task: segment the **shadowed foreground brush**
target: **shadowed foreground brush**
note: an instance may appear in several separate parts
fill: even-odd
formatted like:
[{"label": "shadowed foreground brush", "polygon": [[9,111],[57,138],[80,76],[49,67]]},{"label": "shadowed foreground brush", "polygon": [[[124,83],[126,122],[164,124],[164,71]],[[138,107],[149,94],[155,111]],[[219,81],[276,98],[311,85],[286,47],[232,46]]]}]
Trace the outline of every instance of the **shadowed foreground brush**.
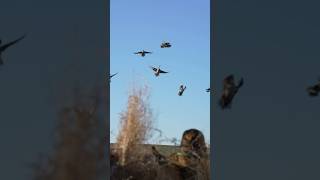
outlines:
[{"label": "shadowed foreground brush", "polygon": [[93,180],[104,179],[107,175],[104,173],[106,169],[104,140],[101,128],[104,128],[102,121],[98,116],[98,111],[101,98],[97,92],[90,93],[87,95],[81,94],[78,88],[74,92],[74,97],[71,101],[71,105],[62,107],[59,113],[59,117],[57,121],[56,133],[53,153],[41,159],[34,166],[34,180]]}]

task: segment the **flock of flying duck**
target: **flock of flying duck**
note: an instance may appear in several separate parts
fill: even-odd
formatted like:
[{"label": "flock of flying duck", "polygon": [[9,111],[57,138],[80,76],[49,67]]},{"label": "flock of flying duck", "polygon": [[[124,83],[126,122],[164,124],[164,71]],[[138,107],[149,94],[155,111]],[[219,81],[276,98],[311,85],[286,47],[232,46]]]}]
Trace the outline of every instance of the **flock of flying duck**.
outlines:
[{"label": "flock of flying duck", "polygon": [[[157,77],[161,74],[170,73],[166,71],[165,71],[161,69],[160,70],[160,66],[156,67],[150,66],[150,67],[153,71],[155,76]],[[152,52],[147,51],[143,50],[142,51],[134,52],[134,54],[139,55],[142,57],[145,57],[147,53],[148,54],[152,54]],[[186,89],[186,86],[184,85],[180,85],[178,93],[179,97],[180,95],[181,97]],[[168,48],[172,47],[171,43],[169,42],[165,42],[161,43],[160,47],[163,48]],[[119,73],[114,73],[116,74],[109,75],[109,82],[111,82],[111,78],[117,74]],[[210,92],[210,88],[209,89],[208,87],[207,92]]]},{"label": "flock of flying duck", "polygon": [[[220,98],[218,103],[222,109],[231,108],[231,105],[233,100],[235,96],[238,92],[241,87],[243,86],[244,82],[243,78],[240,79],[236,85],[235,80],[233,73],[224,78],[223,83],[223,87],[222,94]],[[317,96],[320,91],[320,77],[319,80],[318,84],[311,86],[310,85],[307,89],[308,94],[312,97]],[[160,66],[156,68],[157,67],[150,66],[150,68],[154,71],[154,75],[157,77],[158,76],[162,73],[168,73],[168,72],[161,69],[160,70]],[[145,57],[146,54],[150,54],[153,52],[151,52],[143,50],[141,51],[133,53],[142,57]],[[179,96],[182,96],[184,91],[186,90],[186,86],[184,85],[180,85],[178,93]],[[168,42],[164,42],[159,46],[162,48],[170,48],[172,45]],[[119,73],[114,73],[116,74],[110,75],[109,80],[114,76]],[[206,92],[211,92],[211,88],[207,88],[209,89],[206,89]]]},{"label": "flock of flying duck", "polygon": [[[231,107],[231,103],[234,97],[237,93],[240,88],[243,84],[243,79],[241,79],[237,85],[235,84],[233,75],[229,75],[224,79],[223,83],[224,83],[222,95],[219,101],[219,104],[222,109],[229,108]],[[150,66],[150,67],[154,72],[154,74],[157,78],[160,74],[165,73],[170,73],[166,71],[165,71],[160,68],[160,66],[156,67]],[[152,52],[151,52],[143,50],[142,51],[134,52],[134,54],[139,55],[142,57],[145,57],[147,53],[148,54],[152,54]],[[184,85],[180,85],[179,87],[178,96],[182,96],[187,87]],[[170,48],[172,45],[168,42],[164,42],[159,46],[162,48]],[[111,78],[115,76],[115,75],[119,73],[114,73],[116,74],[109,75],[109,82],[111,82]],[[211,92],[211,88],[207,88],[209,89],[206,89],[206,92]]]},{"label": "flock of flying duck", "polygon": [[[232,101],[239,90],[243,85],[244,81],[242,77],[236,85],[234,78],[234,74],[233,76],[232,74],[223,79],[223,89],[222,94],[219,100],[219,104],[222,109],[229,108],[231,108]],[[0,38],[0,65],[1,67],[4,63],[4,62],[2,58],[2,54],[10,47],[24,39],[27,36],[25,35],[22,36],[12,41],[5,44],[2,44],[2,40]],[[307,87],[307,91],[310,97],[314,97],[319,95],[320,89],[320,77],[317,84]],[[158,76],[162,73],[169,73],[160,69],[160,65],[158,68],[150,66],[150,67],[154,72],[154,76]],[[143,50],[141,51],[133,53],[142,56],[144,58],[146,54],[150,54],[153,52],[149,52],[147,51]],[[184,91],[186,90],[186,86],[184,85],[180,85],[178,93],[179,96],[182,96]],[[159,46],[162,48],[170,48],[172,45],[168,42],[164,42]],[[109,75],[109,82],[111,82],[111,78],[118,74],[119,73],[114,73],[116,74]],[[207,88],[205,92],[211,92],[211,88]]]}]

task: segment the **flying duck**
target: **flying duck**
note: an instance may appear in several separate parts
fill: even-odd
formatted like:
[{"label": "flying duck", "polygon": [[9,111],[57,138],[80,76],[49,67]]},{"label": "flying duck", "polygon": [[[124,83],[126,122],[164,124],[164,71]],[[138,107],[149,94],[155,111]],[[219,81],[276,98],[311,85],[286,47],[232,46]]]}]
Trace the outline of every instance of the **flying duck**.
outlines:
[{"label": "flying duck", "polygon": [[181,85],[180,84],[178,95],[181,96],[182,96],[184,91],[185,91],[186,87],[187,86]]},{"label": "flying duck", "polygon": [[161,72],[162,73],[169,73],[160,69],[160,66],[157,68],[150,66],[150,67],[154,72],[155,76],[159,76]]},{"label": "flying duck", "polygon": [[172,45],[168,42],[164,42],[159,46],[162,48],[170,48]]},{"label": "flying duck", "polygon": [[240,88],[243,84],[243,79],[242,77],[236,86],[235,82],[234,77],[233,75],[230,75],[226,77],[223,82],[223,90],[222,95],[219,102],[222,109],[229,108],[231,108],[232,101],[234,97],[237,93]]},{"label": "flying duck", "polygon": [[133,54],[137,54],[142,56],[143,58],[146,54],[150,54],[153,52],[147,52],[149,51],[141,50],[143,51],[136,52]]}]

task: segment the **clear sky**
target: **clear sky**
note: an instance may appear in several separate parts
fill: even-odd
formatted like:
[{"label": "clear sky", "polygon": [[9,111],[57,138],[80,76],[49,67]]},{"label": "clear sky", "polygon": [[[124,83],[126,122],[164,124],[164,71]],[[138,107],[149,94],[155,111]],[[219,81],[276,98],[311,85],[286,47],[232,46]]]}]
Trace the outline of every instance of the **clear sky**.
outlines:
[{"label": "clear sky", "polygon": [[[166,137],[180,139],[184,130],[191,128],[197,128],[203,132],[207,142],[209,142],[210,130],[210,94],[205,91],[210,86],[210,0],[189,1],[177,0],[164,0],[160,1],[140,0],[133,1],[129,0],[110,0],[111,20],[110,27],[111,31],[110,38],[111,53],[110,58],[110,70],[111,74],[118,72],[120,73],[113,77],[110,86],[110,118],[111,142],[114,142],[114,138],[119,127],[119,113],[125,109],[129,91],[134,81],[140,85],[148,85],[151,89],[150,96],[150,103],[156,116],[156,128],[160,129]],[[169,71],[169,74],[162,74],[156,78],[149,66],[160,66],[165,71]],[[143,49],[154,53],[148,54],[143,58],[132,53]],[[161,50],[160,45],[163,40],[170,41],[173,47]],[[181,84],[187,85],[187,89],[181,97],[177,95],[178,89]]]}]

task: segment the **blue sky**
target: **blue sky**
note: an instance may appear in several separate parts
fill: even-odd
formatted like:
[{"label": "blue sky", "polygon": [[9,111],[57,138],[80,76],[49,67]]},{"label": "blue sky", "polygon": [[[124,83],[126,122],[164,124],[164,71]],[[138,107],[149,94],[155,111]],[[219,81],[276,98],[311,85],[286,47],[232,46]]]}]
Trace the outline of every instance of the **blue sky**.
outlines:
[{"label": "blue sky", "polygon": [[[111,0],[110,44],[111,48],[110,61],[111,66],[110,70],[111,74],[119,72],[111,81],[110,91],[110,118],[111,142],[114,142],[114,138],[119,128],[119,113],[125,109],[129,90],[134,82],[138,85],[148,85],[150,89],[150,103],[156,118],[155,123],[156,128],[161,129],[165,136],[170,138],[174,137],[180,139],[183,131],[192,128],[197,128],[203,132],[208,143],[210,139],[210,95],[204,90],[210,86],[210,0],[204,0],[197,1],[167,0],[158,1],[146,0]],[[156,78],[149,66],[160,66],[164,70],[170,72],[167,74],[162,74]],[[132,53],[143,49],[154,52],[150,55],[147,55],[143,58]],[[184,84],[188,87],[182,97],[177,95],[180,84]],[[160,43],[165,40],[172,43],[172,48],[160,49]]]}]

